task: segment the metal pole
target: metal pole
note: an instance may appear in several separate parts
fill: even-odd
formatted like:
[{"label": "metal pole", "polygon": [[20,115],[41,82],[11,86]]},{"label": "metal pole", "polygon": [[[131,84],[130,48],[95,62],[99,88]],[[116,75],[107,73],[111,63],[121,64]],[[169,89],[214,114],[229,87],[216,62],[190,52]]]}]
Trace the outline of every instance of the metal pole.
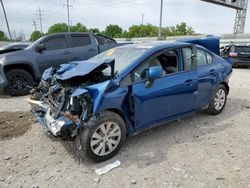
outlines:
[{"label": "metal pole", "polygon": [[162,20],[163,6],[163,0],[161,0],[160,14],[160,18],[159,31],[158,37],[160,38],[161,36],[162,24]]},{"label": "metal pole", "polygon": [[13,42],[12,36],[11,35],[9,26],[6,14],[4,6],[2,0],[1,1],[1,3],[3,10],[5,18],[8,31],[11,42]]},{"label": "metal pole", "polygon": [[140,14],[142,15],[142,25],[144,25],[144,18],[145,14],[144,13]]},{"label": "metal pole", "polygon": [[67,7],[68,21],[68,32],[70,32],[70,22],[69,9],[69,0],[67,0]]},{"label": "metal pole", "polygon": [[39,15],[40,27],[41,33],[43,33],[42,30],[42,12],[39,6]]}]

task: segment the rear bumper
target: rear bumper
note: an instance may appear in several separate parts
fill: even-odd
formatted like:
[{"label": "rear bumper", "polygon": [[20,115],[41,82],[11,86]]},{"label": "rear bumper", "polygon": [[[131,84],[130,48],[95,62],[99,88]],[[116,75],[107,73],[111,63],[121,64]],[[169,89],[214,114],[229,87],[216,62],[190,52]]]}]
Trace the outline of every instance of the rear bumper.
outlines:
[{"label": "rear bumper", "polygon": [[250,66],[250,59],[248,60],[242,60],[235,58],[237,59],[232,59],[232,65],[235,66]]},{"label": "rear bumper", "polygon": [[41,125],[49,131],[55,136],[64,136],[65,130],[68,130],[71,126],[75,124],[74,122],[69,119],[65,116],[64,115],[60,115],[58,118],[54,119],[51,115],[50,109],[48,105],[43,102],[30,99],[27,99],[27,100],[31,107],[31,111],[34,113],[37,120],[40,124]]}]

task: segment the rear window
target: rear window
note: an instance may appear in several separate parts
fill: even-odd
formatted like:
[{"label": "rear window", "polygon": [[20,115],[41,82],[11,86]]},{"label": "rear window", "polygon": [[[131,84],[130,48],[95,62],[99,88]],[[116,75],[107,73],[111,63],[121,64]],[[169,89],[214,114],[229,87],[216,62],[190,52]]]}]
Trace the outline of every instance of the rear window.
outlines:
[{"label": "rear window", "polygon": [[239,52],[237,53],[244,52],[250,52],[250,46],[235,46],[235,52]]},{"label": "rear window", "polygon": [[87,35],[73,35],[72,37],[73,47],[79,47],[86,46],[91,44],[91,40],[89,36]]},{"label": "rear window", "polygon": [[104,36],[100,35],[96,35],[96,39],[97,39],[99,45],[110,44],[114,44],[117,43],[113,40]]}]

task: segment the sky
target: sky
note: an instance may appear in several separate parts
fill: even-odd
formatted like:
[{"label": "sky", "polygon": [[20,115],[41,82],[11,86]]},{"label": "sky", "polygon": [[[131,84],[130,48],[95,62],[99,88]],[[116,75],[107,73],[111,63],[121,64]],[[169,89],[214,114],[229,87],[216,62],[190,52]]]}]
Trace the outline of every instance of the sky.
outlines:
[{"label": "sky", "polygon": [[[148,23],[159,26],[160,8],[160,0],[68,0],[72,6],[70,9],[70,19],[72,24],[74,25],[79,22],[90,28],[97,28],[104,30],[107,25],[112,24],[117,24],[124,29],[128,29],[132,24],[141,24],[142,20],[142,14],[144,14],[144,24]],[[164,0],[163,11],[163,26],[172,26],[184,21],[198,33],[209,34],[229,34],[233,32],[233,29],[236,12],[235,10],[207,3],[197,0]],[[32,23],[34,19],[36,21],[38,30],[40,30],[40,26],[36,14],[39,7],[41,8],[43,15],[43,32],[47,32],[48,28],[55,23],[67,22],[67,9],[62,5],[66,3],[66,0],[3,0],[5,7],[11,31],[15,31],[16,33],[23,32],[28,39],[30,35],[35,29]],[[0,29],[7,33],[7,29],[2,10],[0,6]],[[250,33],[250,19],[247,19],[245,33]],[[250,13],[248,9],[248,18],[250,18]]]}]

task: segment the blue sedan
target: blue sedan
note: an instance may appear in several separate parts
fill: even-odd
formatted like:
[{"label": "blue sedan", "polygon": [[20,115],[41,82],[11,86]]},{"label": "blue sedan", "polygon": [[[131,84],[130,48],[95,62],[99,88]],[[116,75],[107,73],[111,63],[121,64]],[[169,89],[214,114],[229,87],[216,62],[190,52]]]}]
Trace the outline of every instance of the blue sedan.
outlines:
[{"label": "blue sedan", "polygon": [[215,38],[208,38],[204,39],[191,39],[168,43],[163,42],[139,44],[134,44],[111,49],[86,61],[78,61],[63,65],[59,68],[50,68],[44,72],[42,82],[33,91],[28,101],[39,123],[54,135],[69,139],[75,139],[79,153],[95,161],[104,161],[114,156],[121,147],[128,135],[132,135],[151,127],[192,115],[196,112],[205,110],[210,114],[216,115],[222,112],[226,104],[229,91],[229,81],[232,71],[232,65],[219,56],[219,40]]}]

